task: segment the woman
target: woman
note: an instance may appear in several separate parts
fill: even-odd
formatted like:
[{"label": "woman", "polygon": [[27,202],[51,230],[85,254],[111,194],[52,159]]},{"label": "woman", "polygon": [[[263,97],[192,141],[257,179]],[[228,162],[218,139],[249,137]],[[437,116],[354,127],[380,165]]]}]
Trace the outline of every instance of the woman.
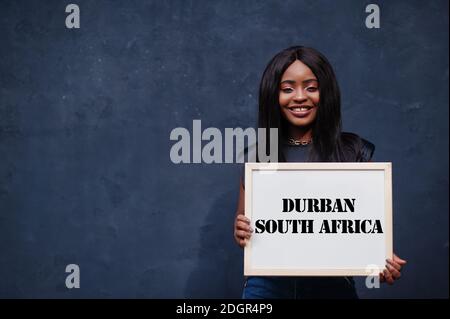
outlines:
[{"label": "woman", "polygon": [[[259,99],[259,128],[278,128],[279,133],[278,162],[303,162],[307,161],[326,162],[361,162],[370,161],[374,150],[374,145],[354,134],[341,132],[340,92],[333,69],[327,59],[319,52],[311,48],[297,46],[283,50],[271,60],[265,70],[261,81]],[[357,298],[353,278],[349,277],[248,277],[246,281],[243,298]],[[252,233],[249,220],[244,216],[245,181],[242,173],[238,206],[234,229],[234,236],[237,243],[243,248]],[[401,268],[407,262],[394,255],[393,260],[387,260],[386,268],[380,275],[380,281],[391,284],[401,276]],[[268,153],[271,145],[267,143]]]}]

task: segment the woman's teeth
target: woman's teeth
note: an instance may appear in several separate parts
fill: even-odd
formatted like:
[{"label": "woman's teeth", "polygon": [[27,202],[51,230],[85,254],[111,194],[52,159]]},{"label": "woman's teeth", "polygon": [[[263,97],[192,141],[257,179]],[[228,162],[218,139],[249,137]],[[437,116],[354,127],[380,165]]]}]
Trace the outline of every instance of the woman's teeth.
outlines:
[{"label": "woman's teeth", "polygon": [[306,111],[310,109],[312,107],[300,107],[298,108],[291,108],[291,110],[296,111]]}]

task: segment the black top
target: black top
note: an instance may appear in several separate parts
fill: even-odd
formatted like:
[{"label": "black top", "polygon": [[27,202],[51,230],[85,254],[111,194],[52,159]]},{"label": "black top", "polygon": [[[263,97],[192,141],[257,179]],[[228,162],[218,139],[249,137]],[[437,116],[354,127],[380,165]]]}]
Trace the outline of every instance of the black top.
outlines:
[{"label": "black top", "polygon": [[[282,146],[282,150],[286,160],[286,162],[305,162],[307,161],[309,152],[312,148],[312,144],[304,145],[293,145],[283,144]],[[242,164],[240,170],[241,168],[241,180],[243,185],[245,185],[245,164]],[[250,152],[254,152],[256,151],[254,147],[249,149],[249,154]]]},{"label": "black top", "polygon": [[[356,150],[354,160],[356,162],[366,162],[370,161],[373,155],[375,149],[375,145],[368,141],[352,133],[348,133],[344,132],[342,136],[343,141],[351,140],[352,142],[347,145]],[[309,153],[312,148],[312,144],[304,145],[291,145],[286,143],[281,145],[282,149],[286,162],[307,162]],[[251,155],[256,159],[256,146],[250,146],[246,151],[248,158],[252,158]],[[240,170],[241,180],[243,185],[245,185],[245,164],[242,164]]]}]

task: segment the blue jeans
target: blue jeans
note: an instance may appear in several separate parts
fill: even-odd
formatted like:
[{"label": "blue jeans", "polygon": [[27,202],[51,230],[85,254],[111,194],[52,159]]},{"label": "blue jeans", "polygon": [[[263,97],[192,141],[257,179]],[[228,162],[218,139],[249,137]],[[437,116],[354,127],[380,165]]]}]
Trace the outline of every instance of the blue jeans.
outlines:
[{"label": "blue jeans", "polygon": [[358,299],[353,278],[351,277],[274,277],[252,276],[246,278],[243,293],[243,299]]}]

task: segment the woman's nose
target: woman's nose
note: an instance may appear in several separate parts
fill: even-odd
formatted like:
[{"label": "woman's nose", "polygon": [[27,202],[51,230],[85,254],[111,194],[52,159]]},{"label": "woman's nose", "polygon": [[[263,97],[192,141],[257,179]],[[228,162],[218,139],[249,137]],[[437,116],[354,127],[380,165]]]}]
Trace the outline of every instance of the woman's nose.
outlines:
[{"label": "woman's nose", "polygon": [[306,96],[302,90],[298,90],[295,95],[294,98],[295,101],[304,101],[306,98]]}]

